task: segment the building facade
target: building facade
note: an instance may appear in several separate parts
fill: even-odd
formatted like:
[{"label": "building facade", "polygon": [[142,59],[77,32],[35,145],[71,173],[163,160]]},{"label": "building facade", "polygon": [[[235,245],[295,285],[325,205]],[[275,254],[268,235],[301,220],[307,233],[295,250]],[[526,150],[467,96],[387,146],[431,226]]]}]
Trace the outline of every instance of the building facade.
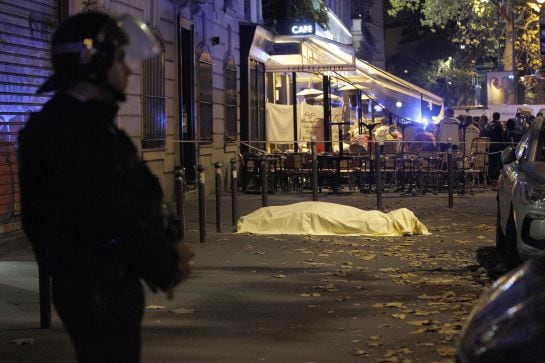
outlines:
[{"label": "building facade", "polygon": [[[215,163],[221,162],[224,187],[229,188],[230,160],[241,161],[241,152],[266,151],[268,147],[266,109],[268,103],[292,105],[296,121],[297,92],[315,82],[321,89],[329,89],[334,76],[346,83],[379,85],[368,96],[381,103],[398,98],[399,91],[417,99],[418,107],[427,95],[419,90],[407,92],[413,87],[355,59],[352,41],[350,0],[326,1],[333,23],[327,32],[322,32],[311,24],[297,25],[298,33],[289,35],[272,32],[263,26],[261,0],[39,0],[3,0],[0,4],[2,14],[0,32],[0,157],[0,233],[7,231],[9,222],[16,221],[20,211],[17,176],[16,143],[17,132],[23,126],[30,112],[38,111],[51,95],[36,95],[35,91],[50,74],[49,41],[55,28],[62,19],[77,12],[92,10],[104,11],[114,15],[131,14],[145,21],[156,34],[162,46],[161,54],[143,64],[140,70],[130,77],[126,102],[122,104],[116,121],[119,127],[126,131],[138,149],[140,156],[159,179],[168,204],[175,202],[174,177],[177,169],[183,168],[189,190],[194,190],[198,180],[204,180],[209,195],[214,189]],[[328,112],[323,117],[325,139],[331,141]],[[298,139],[295,120],[293,142],[296,148]],[[202,165],[206,171],[198,178],[197,165]],[[312,29],[312,34],[301,34],[307,28]]]},{"label": "building facade", "polygon": [[239,23],[258,23],[261,18],[261,0],[139,0],[127,1],[105,0],[43,0],[39,2],[28,0],[4,0],[0,5],[0,10],[3,14],[0,41],[0,75],[2,86],[0,90],[0,225],[4,225],[4,232],[15,227],[6,227],[9,222],[16,220],[20,210],[17,176],[16,144],[17,132],[23,126],[30,112],[38,111],[51,95],[36,95],[35,91],[51,72],[49,61],[49,41],[56,27],[62,19],[77,12],[91,10],[104,11],[114,15],[132,14],[145,21],[154,31],[161,43],[162,52],[158,57],[144,62],[140,71],[130,77],[126,102],[122,104],[116,121],[119,127],[126,131],[137,147],[141,157],[159,179],[165,193],[165,202],[174,202],[174,173],[179,168],[185,168],[188,188],[196,184],[196,165],[203,165],[207,192],[214,189],[215,162],[222,162],[224,179],[227,185],[230,161],[239,155],[239,88],[240,74]]}]

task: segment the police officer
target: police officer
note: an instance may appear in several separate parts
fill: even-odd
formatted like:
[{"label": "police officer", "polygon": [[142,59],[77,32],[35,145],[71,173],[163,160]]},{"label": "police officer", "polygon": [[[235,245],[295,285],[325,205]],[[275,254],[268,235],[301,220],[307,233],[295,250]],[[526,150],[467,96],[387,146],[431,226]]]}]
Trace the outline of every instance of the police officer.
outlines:
[{"label": "police officer", "polygon": [[114,124],[119,102],[125,100],[125,90],[130,72],[126,58],[130,55],[150,56],[157,53],[157,44],[146,25],[131,17],[115,19],[103,13],[87,12],[71,16],[59,26],[52,39],[51,53],[54,73],[37,92],[54,91],[54,95],[40,112],[33,114],[19,136],[19,159],[23,228],[33,246],[38,262],[51,276],[53,300],[56,310],[73,342],[78,362],[138,362],[140,354],[140,326],[143,314],[144,296],[140,280],[144,280],[154,289],[169,290],[188,276],[191,251],[165,228],[161,211],[162,191],[156,179],[137,155],[136,149],[127,135]]}]

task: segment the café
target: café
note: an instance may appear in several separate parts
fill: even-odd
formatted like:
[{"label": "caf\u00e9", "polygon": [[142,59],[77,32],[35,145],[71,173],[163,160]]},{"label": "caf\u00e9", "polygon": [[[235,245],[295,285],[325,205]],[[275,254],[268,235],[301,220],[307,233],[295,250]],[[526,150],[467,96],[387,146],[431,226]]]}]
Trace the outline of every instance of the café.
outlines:
[{"label": "caf\u00e9", "polygon": [[351,34],[335,16],[330,12],[329,27],[326,31],[317,24],[309,22],[277,24],[273,31],[256,24],[241,25],[241,69],[248,69],[248,72],[241,72],[241,107],[240,128],[241,152],[249,152],[278,150],[295,152],[306,149],[311,137],[316,137],[320,151],[331,152],[341,148],[340,139],[369,130],[369,125],[384,123],[393,124],[401,128],[409,124],[424,124],[433,122],[441,112],[443,105],[443,98],[389,73],[355,56]]},{"label": "caf\u00e9", "polygon": [[[242,158],[242,184],[245,191],[262,189],[261,168],[265,157],[268,171],[268,186],[269,190],[300,191],[308,187],[311,179],[311,158],[317,157],[319,187],[335,192],[346,188],[372,191],[376,186],[373,149],[377,139],[399,134],[399,141],[413,137],[419,127],[431,123],[439,117],[443,107],[443,98],[356,57],[351,34],[333,14],[329,12],[329,26],[327,30],[308,22],[276,24],[274,31],[255,24],[241,24],[241,64],[240,147]],[[417,160],[404,157],[401,142],[389,142],[390,151],[385,149],[384,178],[394,188],[412,188],[417,182],[407,177],[416,175]],[[437,174],[430,170],[426,175],[426,186]]]}]

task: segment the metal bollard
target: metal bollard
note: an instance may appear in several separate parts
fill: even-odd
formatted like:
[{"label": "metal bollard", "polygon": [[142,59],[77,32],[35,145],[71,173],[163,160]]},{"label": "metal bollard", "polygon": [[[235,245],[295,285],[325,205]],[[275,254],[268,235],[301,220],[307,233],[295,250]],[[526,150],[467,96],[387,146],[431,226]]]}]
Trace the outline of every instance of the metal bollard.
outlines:
[{"label": "metal bollard", "polygon": [[179,226],[180,236],[181,240],[184,240],[185,236],[185,188],[184,173],[184,169],[180,168],[177,168],[174,173],[175,177],[175,187],[176,209],[177,217],[179,222]]},{"label": "metal bollard", "polygon": [[383,140],[378,140],[375,143],[375,167],[376,181],[377,203],[377,210],[382,210],[382,185],[381,162],[381,147],[383,144]]},{"label": "metal bollard", "polygon": [[316,136],[312,134],[311,138],[311,142],[312,162],[312,200],[317,202],[318,198],[317,194],[318,190],[318,177],[317,162],[316,141]]},{"label": "metal bollard", "polygon": [[453,165],[452,144],[448,142],[447,161],[447,166],[448,188],[448,208],[453,208],[453,182],[454,184],[453,177]]},{"label": "metal bollard", "polygon": [[50,277],[45,270],[42,265],[42,263],[38,263],[39,273],[39,289],[40,311],[40,327],[43,329],[47,329],[51,327],[51,282]]},{"label": "metal bollard", "polygon": [[265,155],[262,155],[262,156],[260,164],[260,180],[261,184],[262,206],[267,208],[268,204],[268,192],[267,177],[268,179],[267,170],[267,163]]},{"label": "metal bollard", "polygon": [[198,172],[198,185],[199,207],[199,229],[200,243],[205,242],[206,236],[205,224],[206,222],[205,189],[205,180],[204,165],[199,164],[197,168]]},{"label": "metal bollard", "polygon": [[222,188],[222,169],[221,171],[222,163],[220,162],[216,162],[215,165],[216,170],[215,179],[216,204],[216,230],[218,233],[222,232]]},{"label": "metal bollard", "polygon": [[231,180],[232,210],[232,225],[235,226],[237,222],[238,218],[238,181],[237,162],[235,158],[230,159],[231,167]]}]

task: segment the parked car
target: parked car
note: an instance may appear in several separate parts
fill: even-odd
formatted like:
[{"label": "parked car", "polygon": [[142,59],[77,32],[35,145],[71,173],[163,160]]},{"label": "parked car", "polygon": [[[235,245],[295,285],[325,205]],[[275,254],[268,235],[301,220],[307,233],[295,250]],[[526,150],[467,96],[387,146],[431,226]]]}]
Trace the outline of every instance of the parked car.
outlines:
[{"label": "parked car", "polygon": [[499,279],[481,296],[466,322],[459,341],[456,362],[461,363],[526,363],[545,362],[545,311],[543,307],[545,303],[545,256],[541,256],[525,263]]},{"label": "parked car", "polygon": [[531,125],[524,134],[516,147],[507,146],[501,156],[503,166],[498,187],[497,202],[496,248],[508,266],[512,267],[517,265],[520,261],[534,257],[542,253],[545,249],[545,123],[543,119],[539,119]]}]

